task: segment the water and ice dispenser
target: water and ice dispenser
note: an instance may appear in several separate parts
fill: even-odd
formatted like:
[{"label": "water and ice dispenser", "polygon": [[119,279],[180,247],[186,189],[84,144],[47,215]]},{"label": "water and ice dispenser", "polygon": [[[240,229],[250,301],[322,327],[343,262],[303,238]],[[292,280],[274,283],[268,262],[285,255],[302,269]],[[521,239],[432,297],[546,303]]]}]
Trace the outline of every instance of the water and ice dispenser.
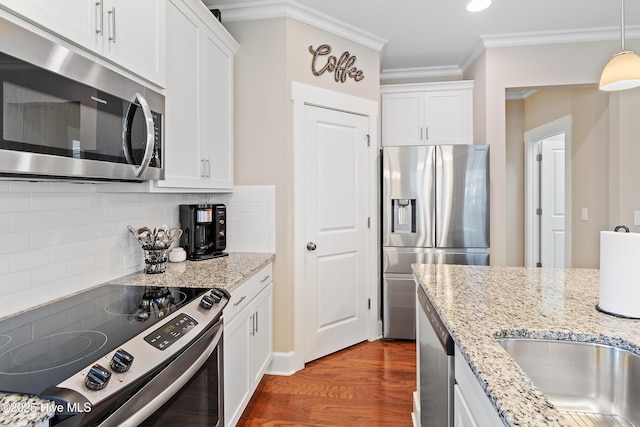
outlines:
[{"label": "water and ice dispenser", "polygon": [[392,199],[392,226],[391,233],[416,233],[416,199]]}]

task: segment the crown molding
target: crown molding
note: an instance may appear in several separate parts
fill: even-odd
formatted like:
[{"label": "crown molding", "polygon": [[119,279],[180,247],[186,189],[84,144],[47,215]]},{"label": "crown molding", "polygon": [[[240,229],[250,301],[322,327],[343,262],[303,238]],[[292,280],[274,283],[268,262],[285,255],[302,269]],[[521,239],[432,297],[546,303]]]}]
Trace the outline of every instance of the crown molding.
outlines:
[{"label": "crown molding", "polygon": [[274,0],[255,2],[246,2],[235,4],[215,4],[210,0],[205,2],[210,9],[221,9],[223,22],[249,21],[284,17],[288,17],[360,44],[371,49],[381,52],[388,41],[380,37],[298,3],[294,0]]},{"label": "crown molding", "polygon": [[[536,32],[510,33],[480,36],[483,42],[485,48],[507,47],[552,44],[577,43],[617,40],[620,39],[620,27],[601,27],[592,29],[578,30],[564,30],[558,31]],[[625,28],[625,39],[635,39],[640,38],[640,26],[630,26]]]},{"label": "crown molding", "polygon": [[381,71],[380,78],[381,81],[408,79],[422,79],[441,78],[443,77],[461,79],[463,75],[461,68],[457,66],[439,66],[437,67],[402,68],[394,69],[386,69]]}]

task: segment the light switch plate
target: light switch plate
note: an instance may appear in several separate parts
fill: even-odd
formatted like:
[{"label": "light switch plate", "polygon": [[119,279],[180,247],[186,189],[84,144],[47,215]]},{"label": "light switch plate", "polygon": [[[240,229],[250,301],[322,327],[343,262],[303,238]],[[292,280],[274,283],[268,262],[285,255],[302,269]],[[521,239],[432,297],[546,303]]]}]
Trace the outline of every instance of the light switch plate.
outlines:
[{"label": "light switch plate", "polygon": [[588,220],[588,208],[582,208],[581,211],[581,220],[586,221]]},{"label": "light switch plate", "polygon": [[634,211],[634,225],[639,226],[640,224],[640,211]]}]

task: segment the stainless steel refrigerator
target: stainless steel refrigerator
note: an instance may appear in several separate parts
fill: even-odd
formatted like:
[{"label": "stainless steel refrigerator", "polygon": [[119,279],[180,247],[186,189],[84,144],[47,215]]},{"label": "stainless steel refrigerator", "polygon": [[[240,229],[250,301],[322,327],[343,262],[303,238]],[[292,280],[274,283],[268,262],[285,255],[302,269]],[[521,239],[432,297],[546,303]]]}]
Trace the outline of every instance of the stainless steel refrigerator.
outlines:
[{"label": "stainless steel refrigerator", "polygon": [[418,146],[386,147],[382,149],[382,278],[383,337],[390,339],[415,339],[415,307],[416,289],[411,270],[411,263],[427,263],[489,265],[489,145],[449,145],[444,146]]}]

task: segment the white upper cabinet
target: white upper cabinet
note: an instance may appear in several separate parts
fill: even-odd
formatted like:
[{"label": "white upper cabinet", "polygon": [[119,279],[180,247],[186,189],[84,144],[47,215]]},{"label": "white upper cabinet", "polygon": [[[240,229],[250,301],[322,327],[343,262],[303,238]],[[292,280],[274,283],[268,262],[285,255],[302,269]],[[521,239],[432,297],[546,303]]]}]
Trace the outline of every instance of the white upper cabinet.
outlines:
[{"label": "white upper cabinet", "polygon": [[[164,27],[166,10],[166,0],[102,0],[101,10],[103,22],[102,27],[102,48],[103,56],[118,65],[139,75],[144,78],[164,88],[165,78],[165,54],[166,44]],[[98,42],[97,50],[101,49]]]},{"label": "white upper cabinet", "polygon": [[162,0],[97,0],[93,1],[83,0],[1,0],[0,5],[15,14],[70,42],[94,53],[126,70],[163,88],[165,80],[164,62],[165,42],[164,26],[166,2]]},{"label": "white upper cabinet", "polygon": [[200,0],[169,0],[167,8],[167,69],[165,125],[165,180],[154,182],[157,190],[184,189],[208,191],[213,190],[231,190],[233,186],[233,57],[239,46]]},{"label": "white upper cabinet", "polygon": [[473,81],[460,81],[417,84],[409,84],[387,85],[381,87],[382,101],[381,124],[382,146],[460,144],[472,144],[473,132],[472,94],[473,88]]}]

